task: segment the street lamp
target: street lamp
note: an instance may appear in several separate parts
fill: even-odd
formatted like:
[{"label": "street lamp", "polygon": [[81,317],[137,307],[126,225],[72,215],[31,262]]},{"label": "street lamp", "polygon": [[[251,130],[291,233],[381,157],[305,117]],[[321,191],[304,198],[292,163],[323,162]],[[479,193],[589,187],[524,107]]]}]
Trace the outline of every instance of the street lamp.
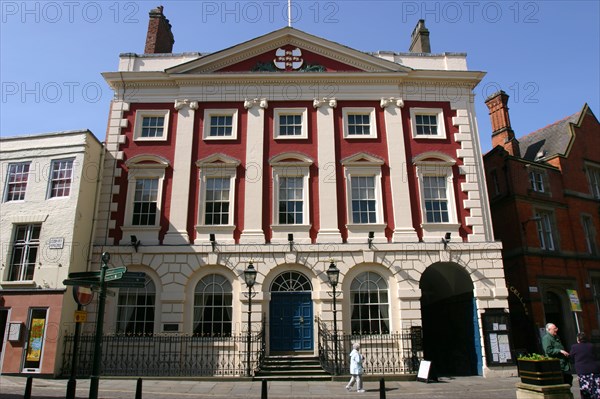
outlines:
[{"label": "street lamp", "polygon": [[332,259],[331,261],[328,270],[326,271],[329,282],[332,287],[333,293],[333,317],[334,339],[334,358],[335,362],[334,367],[334,375],[338,375],[338,347],[337,320],[336,297],[336,287],[338,283],[340,270],[336,266]]},{"label": "street lamp", "polygon": [[251,323],[252,301],[252,288],[256,282],[256,278],[257,272],[253,265],[253,261],[250,261],[247,268],[244,271],[244,279],[246,284],[248,288],[248,311],[247,344],[247,376],[251,376],[251,367],[250,363],[251,357]]}]

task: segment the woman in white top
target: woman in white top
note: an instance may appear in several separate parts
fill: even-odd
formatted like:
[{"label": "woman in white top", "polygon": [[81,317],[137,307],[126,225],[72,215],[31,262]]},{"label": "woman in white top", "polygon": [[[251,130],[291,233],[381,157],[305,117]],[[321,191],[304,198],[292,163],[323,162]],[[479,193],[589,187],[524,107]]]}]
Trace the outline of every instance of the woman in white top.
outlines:
[{"label": "woman in white top", "polygon": [[357,392],[365,392],[362,385],[362,379],[361,377],[364,371],[363,364],[363,355],[359,353],[360,347],[359,343],[354,343],[352,352],[350,354],[350,370],[351,378],[346,387],[349,392],[356,381],[357,385]]}]

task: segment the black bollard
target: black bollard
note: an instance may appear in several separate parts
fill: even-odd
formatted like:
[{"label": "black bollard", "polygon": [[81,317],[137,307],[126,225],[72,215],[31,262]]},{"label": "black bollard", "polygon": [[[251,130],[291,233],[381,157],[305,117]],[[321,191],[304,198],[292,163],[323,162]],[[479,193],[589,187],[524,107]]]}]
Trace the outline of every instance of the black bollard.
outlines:
[{"label": "black bollard", "polygon": [[72,378],[69,378],[67,386],[66,399],[75,399],[76,393],[76,379]]},{"label": "black bollard", "polygon": [[267,382],[267,381],[263,379],[262,381],[261,390],[261,399],[268,399]]},{"label": "black bollard", "polygon": [[135,399],[142,399],[142,378],[138,378],[137,382],[136,389]]},{"label": "black bollard", "polygon": [[380,381],[380,389],[379,387],[380,395],[380,399],[386,399],[386,394],[385,383],[384,378],[381,378]]},{"label": "black bollard", "polygon": [[32,387],[33,376],[28,376],[26,381],[26,385],[23,399],[31,399]]}]

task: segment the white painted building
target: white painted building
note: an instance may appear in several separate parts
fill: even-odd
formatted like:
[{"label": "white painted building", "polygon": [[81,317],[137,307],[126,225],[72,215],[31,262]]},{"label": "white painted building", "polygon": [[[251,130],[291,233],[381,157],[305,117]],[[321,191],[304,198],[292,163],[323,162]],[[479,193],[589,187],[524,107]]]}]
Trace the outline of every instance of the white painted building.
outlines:
[{"label": "white painted building", "polygon": [[2,374],[22,373],[59,374],[62,363],[63,334],[73,326],[73,312],[76,307],[74,300],[63,284],[69,272],[87,269],[102,153],[102,145],[90,131],[84,130],[0,138],[1,180],[2,199],[0,213],[1,260],[0,273],[0,336],[3,337],[0,356],[0,370]]}]

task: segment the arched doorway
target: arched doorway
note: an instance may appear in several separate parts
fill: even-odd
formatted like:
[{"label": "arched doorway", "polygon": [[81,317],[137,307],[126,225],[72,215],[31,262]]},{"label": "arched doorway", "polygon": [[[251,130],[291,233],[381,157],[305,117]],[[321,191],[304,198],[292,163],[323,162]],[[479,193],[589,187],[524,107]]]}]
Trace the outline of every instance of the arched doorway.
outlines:
[{"label": "arched doorway", "polygon": [[569,303],[566,294],[561,292],[560,294],[551,290],[546,290],[544,297],[544,311],[546,323],[554,323],[558,328],[558,335],[564,346],[568,348],[571,345],[575,343],[575,335],[576,333],[573,319],[570,312],[564,312]]},{"label": "arched doorway", "polygon": [[301,273],[294,271],[286,271],[276,276],[270,287],[271,295],[269,318],[270,325],[269,332],[271,353],[283,353],[309,351],[314,351],[313,326],[313,311],[311,294],[312,287],[308,278]]},{"label": "arched doorway", "polygon": [[430,265],[421,276],[420,285],[422,294],[421,301],[421,309],[423,329],[424,358],[431,361],[435,371],[438,375],[456,376],[473,375],[482,374],[479,331],[473,293],[473,284],[468,274],[458,264],[447,262]]}]

